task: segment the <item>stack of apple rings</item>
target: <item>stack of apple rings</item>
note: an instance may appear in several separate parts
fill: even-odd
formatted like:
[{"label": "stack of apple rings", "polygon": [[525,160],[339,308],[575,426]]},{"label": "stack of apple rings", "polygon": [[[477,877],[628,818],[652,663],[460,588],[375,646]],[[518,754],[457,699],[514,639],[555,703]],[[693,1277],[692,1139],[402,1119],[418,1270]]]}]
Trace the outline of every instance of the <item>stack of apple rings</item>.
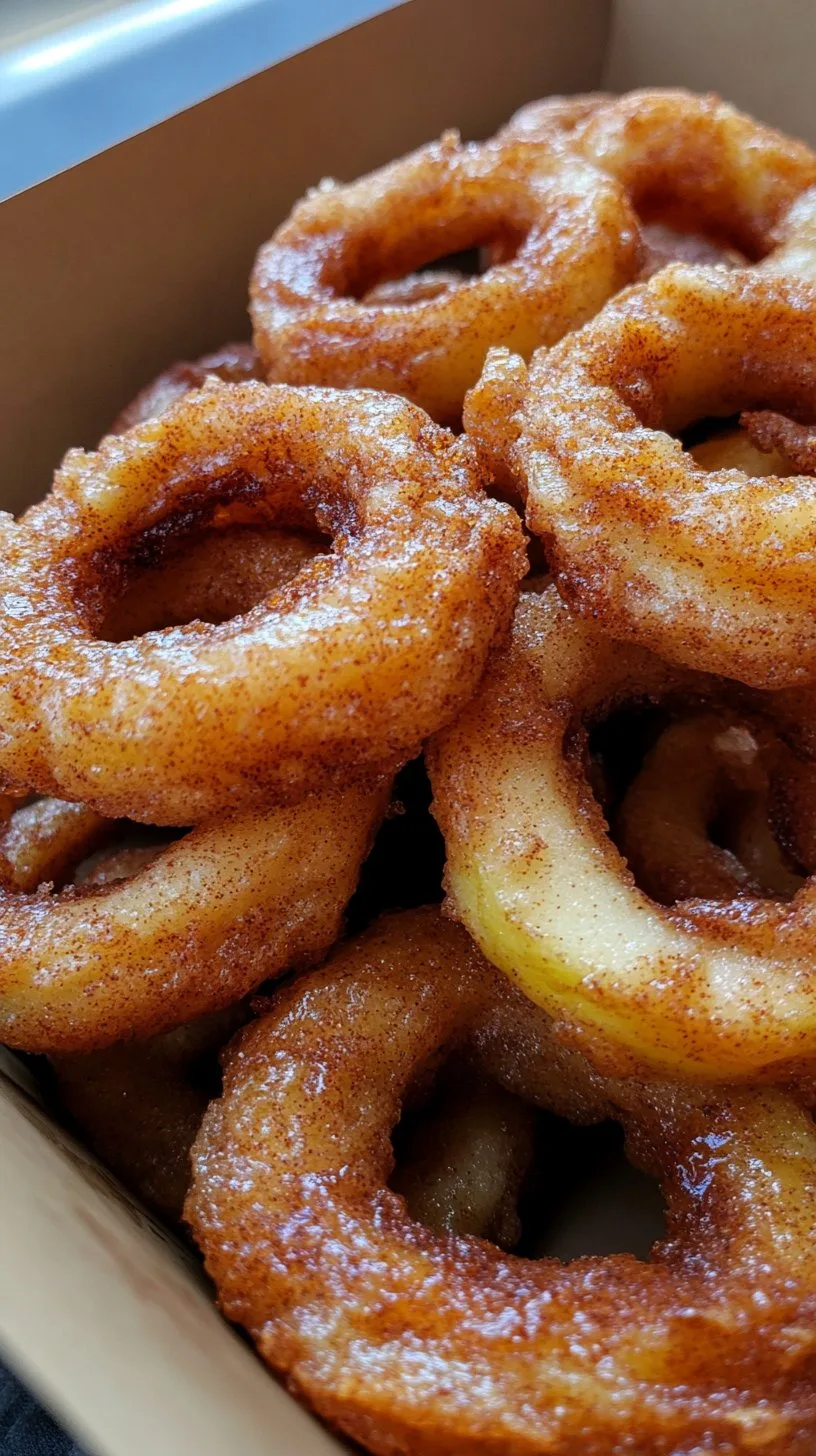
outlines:
[{"label": "stack of apple rings", "polygon": [[[249,286],[253,339],[170,368],[136,396],[95,450],[70,450],[44,500],[0,527],[0,1034],[11,1047],[46,1056],[62,1115],[152,1210],[192,1231],[223,1309],[295,1393],[338,1431],[378,1456],[605,1456],[609,1453],[814,1456],[816,1427],[816,153],[714,98],[657,90],[536,101],[485,143],[451,134],[350,184],[321,181],[259,249]],[[540,1254],[542,1138],[555,1117],[583,1127],[620,1123],[629,1160],[660,1183],[667,1229],[645,1260],[609,1252],[566,1261]]]}]

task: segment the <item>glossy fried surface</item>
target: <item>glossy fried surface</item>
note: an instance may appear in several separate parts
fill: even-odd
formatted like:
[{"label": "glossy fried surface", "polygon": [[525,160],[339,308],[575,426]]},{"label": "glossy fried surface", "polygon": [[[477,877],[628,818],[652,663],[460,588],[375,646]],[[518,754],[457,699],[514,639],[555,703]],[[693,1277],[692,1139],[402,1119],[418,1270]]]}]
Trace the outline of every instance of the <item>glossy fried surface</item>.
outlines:
[{"label": "glossy fried surface", "polygon": [[[0,704],[6,733],[0,747],[0,774],[25,786],[84,801],[104,814],[166,824],[194,823],[249,802],[291,800],[338,779],[370,777],[415,754],[426,734],[451,717],[475,686],[492,643],[507,629],[524,563],[522,532],[512,509],[485,497],[471,446],[435,426],[417,409],[385,394],[211,382],[124,436],[105,438],[97,452],[69,451],[49,496],[17,522],[3,521],[0,566]],[[163,549],[167,534],[201,512],[201,524],[235,498],[250,501],[277,525],[313,526],[334,536],[333,551],[308,562],[291,582],[236,619],[215,625],[198,621],[118,644],[99,640],[96,632],[127,581],[127,563]]]},{"label": "glossy fried surface", "polygon": [[359,870],[387,803],[387,785],[369,789],[351,787],[306,798],[295,806],[247,811],[202,825],[173,842],[129,879],[96,886],[0,894],[0,1040],[13,1047],[35,1052],[90,1051],[129,1037],[147,1037],[236,1002],[269,977],[318,958],[338,939],[344,909],[356,886]]},{"label": "glossy fried surface", "polygon": [[676,227],[681,234],[702,236],[752,260],[772,251],[787,213],[803,191],[816,183],[816,154],[809,147],[751,118],[713,95],[703,96],[680,89],[639,89],[618,97],[566,97],[564,110],[545,101],[523,108],[504,131],[508,135],[549,138],[562,115],[570,147],[615,178],[624,187],[631,203],[647,225],[654,221]]},{"label": "glossy fried surface", "polygon": [[[296,383],[376,387],[406,396],[444,423],[458,424],[465,391],[476,381],[489,346],[504,343],[527,357],[537,346],[551,343],[595,313],[603,301],[636,275],[641,259],[636,223],[617,184],[573,156],[565,159],[559,148],[508,141],[463,144],[454,132],[349,185],[325,182],[308,194],[258,254],[250,284],[254,339],[267,377]],[[402,292],[375,289],[445,255],[481,245],[490,246],[497,261],[480,276],[464,278],[424,297],[413,279]]]},{"label": "glossy fried surface", "polygon": [[[249,1015],[244,1002],[152,1038],[122,1043],[100,1051],[53,1057],[52,1064],[58,1101],[94,1151],[134,1194],[164,1219],[178,1221],[190,1177],[189,1151],[208,1103],[219,1087],[218,1052]],[[148,846],[112,847],[96,858],[81,877],[84,884],[103,885],[131,877],[159,856],[160,848]]]},{"label": "glossy fried surface", "polygon": [[0,904],[3,891],[32,892],[45,882],[66,882],[79,861],[104,843],[112,829],[111,823],[84,806],[48,798],[22,804],[8,803],[0,835]]},{"label": "glossy fried surface", "polygon": [[[446,840],[449,904],[492,961],[560,1021],[591,1058],[616,1071],[641,1074],[650,1067],[668,1075],[719,1081],[734,1079],[778,1080],[816,1059],[816,973],[811,926],[816,889],[810,879],[791,902],[760,898],[685,900],[667,909],[641,891],[612,839],[588,780],[582,750],[587,726],[627,703],[691,702],[726,708],[734,702],[735,684],[698,674],[680,673],[649,653],[610,642],[595,626],[573,618],[552,587],[541,594],[522,594],[509,648],[495,658],[476,696],[453,727],[432,742],[429,757],[435,813]],[[756,695],[752,706],[772,719],[776,701]],[[806,696],[798,708],[807,725],[811,709]]]},{"label": "glossy fried surface", "polygon": [[[429,910],[388,918],[275,998],[267,1015],[240,1035],[227,1054],[224,1095],[207,1112],[193,1152],[194,1179],[185,1210],[226,1314],[249,1331],[264,1358],[325,1418],[375,1453],[603,1456],[635,1449],[642,1456],[701,1450],[730,1455],[809,1456],[816,1429],[816,1271],[811,1240],[816,1210],[816,1131],[807,1115],[782,1093],[722,1090],[707,1093],[600,1078],[579,1055],[557,1046],[547,1019],[495,979],[464,933]],[[506,1255],[480,1239],[431,1232],[414,1221],[387,1182],[394,1159],[389,1135],[411,1083],[452,1042],[470,1045],[505,1085],[582,1122],[615,1116],[625,1127],[630,1157],[662,1181],[669,1235],[644,1264],[627,1255],[532,1262]]]},{"label": "glossy fried surface", "polygon": [[560,589],[576,610],[603,623],[607,635],[640,643],[681,664],[722,673],[759,688],[808,683],[816,674],[816,616],[813,600],[816,482],[807,475],[750,477],[738,470],[701,471],[674,434],[699,418],[768,406],[800,419],[816,410],[816,287],[798,277],[675,265],[617,297],[584,329],[533,359],[525,388],[516,365],[507,380],[518,408],[498,427],[491,404],[503,362],[494,363],[490,395],[478,388],[465,411],[469,431],[479,443],[483,418],[488,460],[497,453],[497,431],[505,430],[505,469],[516,472],[529,526],[542,538]]},{"label": "glossy fried surface", "polygon": [[[119,600],[114,602],[99,632],[105,640],[120,641],[168,626],[183,625],[196,619],[212,623],[224,622],[258,604],[266,595],[284,585],[320,550],[321,540],[310,533],[261,526],[255,521],[252,507],[236,503],[220,509],[212,527],[168,544],[159,561],[134,572]],[[260,378],[259,363],[250,343],[232,343],[195,361],[176,363],[145,387],[116,419],[109,433],[120,434],[163,413],[181,397],[204,384],[210,374],[229,384]]]}]

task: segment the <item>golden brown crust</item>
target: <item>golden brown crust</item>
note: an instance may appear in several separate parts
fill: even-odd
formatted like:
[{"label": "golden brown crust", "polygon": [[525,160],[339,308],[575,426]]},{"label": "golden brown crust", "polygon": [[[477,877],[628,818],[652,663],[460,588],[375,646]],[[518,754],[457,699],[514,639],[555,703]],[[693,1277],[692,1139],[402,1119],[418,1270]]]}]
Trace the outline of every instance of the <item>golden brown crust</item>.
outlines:
[{"label": "golden brown crust", "polygon": [[[432,741],[428,754],[436,816],[446,840],[448,891],[452,908],[490,959],[561,1022],[592,1058],[609,1068],[642,1076],[649,1067],[668,1075],[715,1081],[746,1079],[778,1081],[816,1061],[816,972],[811,925],[816,889],[810,879],[791,903],[764,899],[688,900],[668,909],[651,901],[637,885],[612,839],[586,776],[581,734],[586,725],[627,704],[678,702],[730,708],[739,696],[733,682],[680,671],[641,649],[610,642],[598,628],[573,618],[553,589],[521,595],[510,644],[493,662],[477,694],[454,725]],[[758,694],[750,699],[750,711],[772,724],[776,699]],[[784,734],[796,734],[792,702],[785,704]],[[806,728],[810,717],[810,700],[804,695],[798,709]]]},{"label": "golden brown crust", "polygon": [[[816,409],[816,287],[798,278],[746,270],[732,272],[677,264],[615,298],[586,328],[531,361],[525,398],[508,443],[507,466],[521,477],[528,524],[542,539],[560,588],[575,610],[602,621],[609,636],[638,642],[679,663],[732,676],[759,688],[802,684],[816,677],[816,613],[813,596],[815,484],[807,476],[749,478],[732,469],[702,472],[672,434],[698,418],[769,404],[801,419]],[[470,435],[480,444],[478,390],[468,411]],[[490,422],[488,398],[485,413],[489,452],[495,453],[495,426]]]},{"label": "golden brown crust", "polygon": [[[255,342],[268,378],[300,383],[373,387],[393,391],[415,401],[441,422],[458,424],[465,391],[476,381],[489,346],[505,344],[526,356],[592,316],[602,302],[635,276],[641,259],[636,223],[615,183],[557,147],[512,141],[464,144],[452,133],[383,169],[344,187],[327,181],[308,195],[258,254],[251,281],[251,308]],[[372,294],[372,287],[410,272],[439,256],[480,245],[489,245],[500,260],[479,277],[464,278],[423,298],[411,279],[405,297]]]},{"label": "golden brown crust", "polygon": [[741,418],[741,424],[754,444],[765,453],[776,452],[788,462],[789,468],[811,476],[816,475],[816,426],[801,424],[782,415],[769,411],[745,412]]},{"label": "golden brown crust", "polygon": [[203,825],[165,847],[159,857],[126,880],[50,893],[47,887],[32,894],[0,894],[0,1041],[31,1052],[73,1052],[104,1048],[126,1037],[147,1037],[236,1002],[269,977],[322,956],[339,936],[344,909],[356,886],[359,870],[387,804],[386,784],[370,789],[351,787],[310,797],[291,807],[248,811]]},{"label": "golden brown crust", "polygon": [[[320,1414],[373,1452],[422,1456],[604,1456],[636,1449],[641,1456],[705,1449],[721,1456],[809,1456],[816,1433],[816,1278],[811,1239],[816,1210],[816,1132],[806,1115],[782,1094],[657,1088],[599,1078],[578,1055],[557,1047],[547,1020],[496,981],[465,935],[432,910],[388,918],[278,997],[265,1017],[240,1035],[227,1054],[224,1097],[209,1108],[193,1152],[193,1184],[185,1209],[228,1317],[247,1327],[263,1356]],[[519,1091],[584,1122],[613,1115],[625,1125],[632,1159],[662,1180],[669,1235],[644,1264],[626,1255],[561,1262],[514,1259],[479,1239],[434,1233],[413,1221],[387,1183],[393,1159],[389,1136],[411,1078],[452,1041],[471,1043],[489,1069]]]},{"label": "golden brown crust", "polygon": [[[816,155],[811,148],[743,114],[714,95],[700,96],[678,88],[636,90],[620,97],[555,98],[564,105],[563,122],[569,146],[621,183],[632,205],[647,225],[655,221],[718,248],[722,260],[758,258],[774,249],[787,213],[803,191],[816,183]],[[559,125],[560,107],[543,102],[521,109],[504,133],[548,140]],[[686,243],[668,255],[686,261],[712,261],[688,255]],[[646,269],[647,276],[660,262],[652,253]],[[665,254],[665,237],[658,248]]]},{"label": "golden brown crust", "polygon": [[[790,750],[760,722],[752,722],[749,716],[720,709],[694,713],[669,724],[645,757],[615,816],[615,838],[640,888],[653,899],[667,906],[686,899],[732,900],[740,895],[789,901],[803,886],[806,876],[785,851],[777,833],[779,780],[790,760],[799,790],[803,790],[802,769],[809,768],[812,779],[816,774],[815,766],[798,764]],[[816,825],[813,783],[808,795],[797,795],[796,817],[809,819],[811,838]],[[712,839],[711,825],[721,825],[719,840]]]},{"label": "golden brown crust", "polygon": [[[472,450],[405,402],[376,393],[211,382],[123,437],[106,437],[97,453],[69,452],[48,498],[17,522],[3,521],[0,568],[0,705],[5,715],[0,770],[8,780],[86,802],[105,814],[167,824],[195,823],[241,804],[295,799],[324,785],[386,773],[417,752],[425,735],[453,716],[479,680],[489,648],[507,629],[525,563],[521,528],[513,510],[485,497]],[[290,583],[247,614],[216,626],[197,622],[124,643],[102,642],[94,635],[121,583],[128,552],[165,534],[197,510],[208,520],[216,506],[236,495],[269,512],[270,524],[307,526],[309,513],[335,538],[333,552],[310,560]]]},{"label": "golden brown crust", "polygon": [[82,805],[46,798],[23,804],[8,801],[0,834],[0,900],[2,904],[2,891],[33,892],[46,882],[61,884],[69,879],[80,860],[105,843],[113,827],[112,823]]}]

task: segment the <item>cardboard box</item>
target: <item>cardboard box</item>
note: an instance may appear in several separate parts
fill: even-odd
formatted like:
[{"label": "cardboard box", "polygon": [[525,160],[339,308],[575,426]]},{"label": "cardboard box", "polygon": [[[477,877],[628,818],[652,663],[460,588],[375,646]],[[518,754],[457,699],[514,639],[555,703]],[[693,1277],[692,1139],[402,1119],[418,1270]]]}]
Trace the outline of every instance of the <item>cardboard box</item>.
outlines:
[{"label": "cardboard box", "polygon": [[[254,250],[304,189],[323,175],[350,178],[455,124],[467,135],[487,135],[521,102],[551,92],[670,83],[715,90],[761,117],[816,142],[816,99],[811,78],[816,12],[805,0],[613,0],[411,0],[0,206],[0,316],[3,320],[0,438],[4,508],[16,510],[46,490],[51,471],[68,445],[93,443],[124,401],[165,364],[246,334],[246,283]],[[199,1270],[183,1249],[139,1209],[92,1159],[48,1121],[23,1064],[7,1057],[0,1086],[0,1339],[9,1358],[91,1450],[105,1456],[276,1455],[338,1451],[339,1444],[285,1393],[217,1314]]]}]

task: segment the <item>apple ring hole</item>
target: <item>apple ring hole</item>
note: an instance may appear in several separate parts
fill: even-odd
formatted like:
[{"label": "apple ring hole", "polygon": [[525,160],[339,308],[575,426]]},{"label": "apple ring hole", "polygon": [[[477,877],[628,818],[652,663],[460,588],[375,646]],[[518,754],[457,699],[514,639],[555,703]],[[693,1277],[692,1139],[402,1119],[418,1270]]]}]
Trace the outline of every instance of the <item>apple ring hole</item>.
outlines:
[{"label": "apple ring hole", "polygon": [[160,524],[136,540],[113,569],[114,592],[106,598],[103,617],[96,634],[102,641],[119,642],[132,640],[150,632],[197,622],[220,624],[249,611],[271,594],[291,583],[310,561],[331,551],[331,538],[318,530],[314,519],[289,526],[271,525],[261,508],[248,499],[204,508]]},{"label": "apple ring hole", "polygon": [[388,306],[409,307],[430,301],[485,274],[491,267],[512,261],[523,242],[524,234],[509,227],[500,234],[475,241],[473,245],[422,262],[409,271],[387,271],[379,276],[364,275],[352,280],[345,294],[367,306],[376,307]]},{"label": "apple ring hole", "polygon": [[565,1262],[586,1256],[627,1253],[646,1261],[654,1243],[665,1237],[665,1204],[657,1181],[633,1166],[625,1155],[622,1127],[610,1120],[586,1128],[536,1107],[499,1086],[466,1057],[454,1052],[436,1070],[432,1069],[414,1086],[392,1135],[395,1164],[388,1186],[404,1197],[410,1216],[433,1231],[474,1235],[526,1259],[553,1257]]},{"label": "apple ring hole", "polygon": [[809,872],[797,850],[797,833],[790,821],[785,786],[786,749],[758,726],[729,711],[663,704],[620,708],[592,728],[586,744],[586,777],[604,813],[611,838],[625,859],[640,889],[660,904],[671,906],[690,898],[729,901],[743,895],[780,902],[790,901],[805,882]]},{"label": "apple ring hole", "polygon": [[389,812],[381,824],[360,875],[358,886],[346,911],[346,924],[349,935],[357,935],[384,912],[441,902],[443,895],[442,879],[445,860],[445,847],[441,832],[430,811],[432,790],[422,757],[409,762],[398,774],[394,784]]}]

